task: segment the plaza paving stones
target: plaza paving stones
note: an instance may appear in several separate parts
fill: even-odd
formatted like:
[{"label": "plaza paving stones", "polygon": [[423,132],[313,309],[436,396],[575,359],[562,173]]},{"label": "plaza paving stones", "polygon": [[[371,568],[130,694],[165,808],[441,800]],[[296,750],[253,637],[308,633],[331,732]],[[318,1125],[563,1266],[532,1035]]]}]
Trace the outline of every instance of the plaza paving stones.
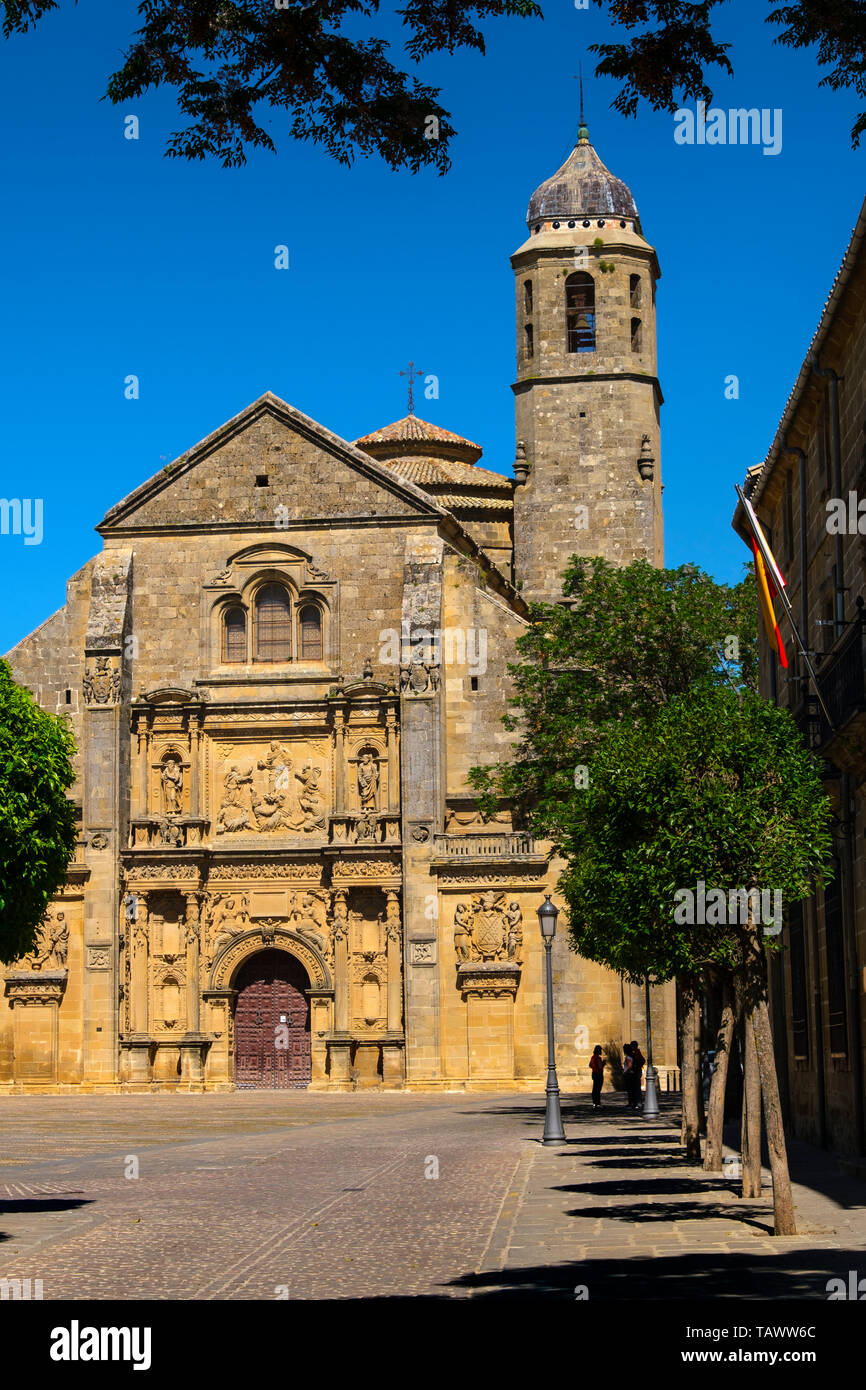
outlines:
[{"label": "plaza paving stones", "polygon": [[826,1154],[792,1144],[799,1236],[774,1239],[768,1173],[761,1200],[743,1203],[729,1177],[705,1174],[680,1158],[673,1106],[655,1123],[627,1113],[618,1096],[597,1113],[583,1096],[565,1101],[566,1144],[541,1147],[543,1108],[535,1098],[521,1096],[263,1093],[227,1095],[8,1097],[0,1101],[0,1277],[42,1279],[44,1299],[210,1300],[423,1297],[490,1300],[516,1298],[826,1298],[826,1280],[854,1270],[866,1278],[866,1186]]}]

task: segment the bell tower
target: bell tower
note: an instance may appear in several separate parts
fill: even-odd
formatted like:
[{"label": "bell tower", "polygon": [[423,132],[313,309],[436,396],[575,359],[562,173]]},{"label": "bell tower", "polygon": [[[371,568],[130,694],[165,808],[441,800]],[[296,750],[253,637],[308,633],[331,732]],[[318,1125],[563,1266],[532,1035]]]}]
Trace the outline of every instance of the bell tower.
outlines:
[{"label": "bell tower", "polygon": [[599,555],[623,565],[643,556],[659,566],[663,561],[659,414],[662,397],[657,375],[655,301],[659,267],[654,249],[643,237],[637,208],[629,188],[605,167],[591,144],[582,114],[577,143],[565,163],[531,195],[527,217],[529,237],[511,258],[516,284],[517,351],[515,491],[514,495],[515,577],[525,599],[553,601],[561,597],[561,578],[571,555]]}]

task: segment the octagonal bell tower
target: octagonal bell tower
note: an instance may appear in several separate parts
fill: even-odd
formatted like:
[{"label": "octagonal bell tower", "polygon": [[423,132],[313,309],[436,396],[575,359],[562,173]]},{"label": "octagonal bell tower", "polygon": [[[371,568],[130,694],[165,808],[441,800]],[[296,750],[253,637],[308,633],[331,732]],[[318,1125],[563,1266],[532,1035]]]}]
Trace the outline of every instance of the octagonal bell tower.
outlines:
[{"label": "octagonal bell tower", "polygon": [[529,237],[511,258],[516,280],[517,342],[515,493],[514,497],[515,577],[525,598],[552,601],[561,597],[561,579],[571,554],[600,555],[621,564],[643,556],[658,565],[663,562],[659,415],[662,397],[657,375],[655,299],[659,268],[655,251],[644,238],[631,190],[605,167],[591,144],[582,117],[577,143],[561,168],[531,195],[527,218]]}]

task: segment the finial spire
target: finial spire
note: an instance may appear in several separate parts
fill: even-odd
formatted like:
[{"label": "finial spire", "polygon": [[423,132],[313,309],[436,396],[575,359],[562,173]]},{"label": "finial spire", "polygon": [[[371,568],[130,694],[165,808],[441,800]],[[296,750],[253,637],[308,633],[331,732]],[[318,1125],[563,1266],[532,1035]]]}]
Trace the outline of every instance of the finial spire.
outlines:
[{"label": "finial spire", "polygon": [[399,375],[408,377],[408,416],[414,416],[414,378],[422,376],[424,372],[420,369],[415,369],[415,363],[410,360],[408,371],[400,371]]},{"label": "finial spire", "polygon": [[578,145],[589,145],[589,132],[585,122],[584,113],[584,98],[582,74],[582,63],[580,63],[578,77],[580,89],[580,119],[578,133]]}]

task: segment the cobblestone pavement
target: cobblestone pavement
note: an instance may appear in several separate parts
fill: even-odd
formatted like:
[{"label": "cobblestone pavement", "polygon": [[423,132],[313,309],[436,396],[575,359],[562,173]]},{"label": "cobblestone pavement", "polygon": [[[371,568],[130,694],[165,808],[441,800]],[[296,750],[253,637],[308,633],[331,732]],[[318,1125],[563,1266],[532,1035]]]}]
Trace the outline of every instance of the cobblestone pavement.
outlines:
[{"label": "cobblestone pavement", "polygon": [[854,1270],[866,1279],[866,1186],[816,1150],[793,1146],[800,1236],[785,1241],[772,1238],[769,1190],[761,1201],[741,1203],[729,1178],[706,1175],[680,1160],[670,1114],[656,1123],[626,1113],[619,1097],[598,1113],[581,1097],[564,1104],[568,1142],[547,1149],[538,1144],[543,1113],[534,1096],[319,1094],[290,1092],[189,1096],[7,1097],[0,1101],[0,1277],[42,1279],[44,1299],[236,1300],[414,1296],[485,1299],[533,1295],[574,1299],[578,1289],[595,1298],[826,1297],[827,1278]]}]

